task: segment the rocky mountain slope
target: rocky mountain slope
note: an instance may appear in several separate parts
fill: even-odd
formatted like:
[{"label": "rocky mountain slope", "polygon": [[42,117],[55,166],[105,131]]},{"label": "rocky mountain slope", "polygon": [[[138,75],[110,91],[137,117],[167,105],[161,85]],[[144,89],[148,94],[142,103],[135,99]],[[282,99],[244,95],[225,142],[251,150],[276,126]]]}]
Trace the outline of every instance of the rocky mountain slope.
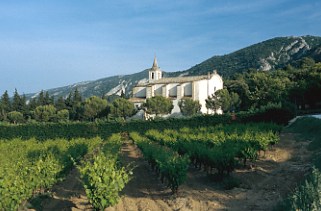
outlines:
[{"label": "rocky mountain slope", "polygon": [[[250,69],[255,69],[265,71],[269,71],[286,66],[288,64],[295,64],[295,62],[304,57],[312,57],[317,61],[321,61],[321,37],[311,36],[301,36],[299,37],[279,37],[271,39],[258,43],[223,56],[214,56],[195,66],[187,70],[175,72],[168,72],[163,76],[196,75],[201,75],[216,69],[225,79],[237,73],[241,73]],[[134,74],[109,77],[93,81],[82,82],[67,86],[46,90],[51,95],[55,96],[56,98],[60,96],[67,96],[69,93],[77,88],[84,97],[88,97],[94,95],[99,96],[120,95],[122,91],[127,95],[130,95],[132,88],[138,81],[146,79],[148,76],[148,69]],[[33,97],[37,96],[37,93],[27,95],[27,97]]]},{"label": "rocky mountain slope", "polygon": [[275,38],[258,43],[234,52],[223,56],[215,56],[185,71],[190,75],[206,74],[206,73],[214,68],[224,77],[229,77],[234,74],[243,72],[249,69],[254,69],[266,71],[272,70],[283,67],[290,63],[293,63],[303,57],[311,57],[319,61],[320,61],[321,45],[321,37],[309,36],[304,36],[300,37],[281,37]]}]

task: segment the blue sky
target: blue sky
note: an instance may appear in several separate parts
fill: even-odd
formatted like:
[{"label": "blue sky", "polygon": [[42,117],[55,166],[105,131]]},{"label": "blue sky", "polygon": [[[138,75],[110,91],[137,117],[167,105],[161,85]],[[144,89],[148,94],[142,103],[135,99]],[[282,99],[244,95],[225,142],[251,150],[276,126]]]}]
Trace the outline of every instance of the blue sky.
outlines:
[{"label": "blue sky", "polygon": [[175,0],[120,0],[116,1],[108,0],[32,0],[8,1],[0,1],[0,95],[7,89],[11,96],[16,87],[20,94],[41,91],[39,90],[58,87],[78,82],[97,79],[114,75],[135,73],[151,67],[154,55],[157,55],[159,66],[166,71],[175,71],[187,69],[215,55],[221,55],[230,53],[244,47],[278,36],[291,36],[312,35],[321,36],[321,0],[240,0],[236,1],[224,0]]}]

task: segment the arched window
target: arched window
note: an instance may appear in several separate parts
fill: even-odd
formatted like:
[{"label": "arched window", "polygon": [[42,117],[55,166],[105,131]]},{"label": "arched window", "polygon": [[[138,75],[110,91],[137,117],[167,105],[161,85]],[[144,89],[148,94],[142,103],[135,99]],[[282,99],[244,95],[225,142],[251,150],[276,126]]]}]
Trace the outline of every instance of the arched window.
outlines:
[{"label": "arched window", "polygon": [[154,79],[154,72],[152,72],[152,74],[151,78]]}]

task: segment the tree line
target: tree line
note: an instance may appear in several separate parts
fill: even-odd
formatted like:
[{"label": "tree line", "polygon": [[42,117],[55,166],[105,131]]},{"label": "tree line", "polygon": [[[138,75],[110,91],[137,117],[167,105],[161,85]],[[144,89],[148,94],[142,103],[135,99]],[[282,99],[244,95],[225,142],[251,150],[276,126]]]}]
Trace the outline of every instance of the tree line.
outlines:
[{"label": "tree line", "polygon": [[14,123],[20,123],[33,121],[44,122],[77,121],[92,121],[97,118],[115,118],[120,117],[125,118],[133,115],[135,111],[134,105],[124,98],[119,97],[110,102],[105,98],[94,96],[83,100],[83,98],[77,89],[74,89],[66,98],[60,97],[56,100],[45,91],[41,91],[38,96],[27,100],[25,95],[20,95],[16,89],[11,100],[6,90],[2,95],[0,101],[0,121],[4,121]]},{"label": "tree line", "polygon": [[292,66],[290,64],[283,68],[273,71],[259,71],[251,69],[244,73],[235,75],[231,78],[227,80],[224,80],[224,89],[218,91],[207,99],[206,105],[211,108],[222,108],[223,112],[236,111],[245,111],[259,109],[271,105],[276,105],[290,110],[294,112],[302,112],[321,109],[321,63],[316,63],[312,58],[303,58]]},{"label": "tree line", "polygon": [[[224,88],[217,91],[206,100],[206,107],[215,111],[220,108],[225,112],[254,110],[263,108],[270,105],[274,105],[288,109],[294,112],[317,109],[321,109],[321,63],[316,63],[312,58],[302,58],[295,66],[289,65],[282,69],[267,72],[251,69],[244,73],[234,75],[232,78],[224,80]],[[66,98],[60,97],[56,99],[47,92],[41,91],[38,96],[27,100],[25,95],[20,95],[16,89],[11,100],[6,90],[0,98],[0,121],[4,121],[14,123],[21,123],[31,121],[48,122],[71,121],[93,121],[98,118],[101,119],[125,119],[134,115],[138,111],[132,103],[122,95],[115,98],[111,97],[107,98],[94,96],[84,99],[76,88]],[[142,107],[147,113],[157,115],[170,113],[173,108],[172,100],[160,96],[156,96],[146,100]],[[184,116],[191,116],[199,114],[201,107],[200,103],[189,98],[184,98],[179,101],[179,105],[181,112]]]},{"label": "tree line", "polygon": [[[108,120],[120,120],[122,121],[134,115],[138,109],[143,109],[148,113],[157,115],[170,113],[173,108],[173,105],[171,100],[161,96],[156,96],[147,100],[142,106],[141,108],[136,108],[133,103],[126,99],[124,95],[119,96],[107,97],[108,98],[94,96],[84,99],[76,88],[66,98],[60,97],[56,99],[47,92],[41,91],[38,96],[27,100],[26,95],[20,95],[16,89],[12,98],[10,98],[7,90],[3,93],[0,99],[0,121],[14,123],[41,122],[55,122],[78,121],[93,121],[97,119]],[[184,115],[190,116],[200,112],[200,104],[196,101],[189,99],[182,99],[180,102],[180,107]]]}]

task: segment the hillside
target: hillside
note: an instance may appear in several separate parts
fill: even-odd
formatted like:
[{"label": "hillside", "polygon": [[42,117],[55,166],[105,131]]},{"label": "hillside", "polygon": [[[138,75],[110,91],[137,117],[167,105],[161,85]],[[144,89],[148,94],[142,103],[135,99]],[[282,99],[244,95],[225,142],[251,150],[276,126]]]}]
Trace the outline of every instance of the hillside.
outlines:
[{"label": "hillside", "polygon": [[215,56],[187,70],[188,75],[192,75],[205,74],[213,69],[217,69],[219,73],[225,77],[229,77],[236,73],[241,73],[249,69],[254,69],[266,71],[284,67],[289,63],[293,63],[297,60],[303,57],[311,57],[321,62],[321,37],[309,36],[304,36],[302,37],[281,37],[275,38],[255,44],[232,53],[222,56]]},{"label": "hillside", "polygon": [[[223,56],[214,56],[199,64],[198,64],[187,70],[175,72],[168,72],[163,76],[196,75],[200,75],[204,74],[215,69],[225,78],[232,76],[236,73],[241,73],[250,69],[268,71],[283,67],[289,64],[294,64],[303,57],[312,57],[317,61],[321,61],[321,37],[311,36],[303,36],[301,37],[279,37],[271,39],[258,43]],[[148,76],[148,69],[134,74],[109,77],[93,81],[82,82],[67,86],[47,90],[49,94],[56,97],[61,96],[67,96],[70,92],[77,88],[84,97],[88,97],[93,95],[102,96],[106,96],[115,94],[120,95],[123,90],[126,95],[130,95],[133,87],[138,81],[142,80]],[[27,94],[28,98],[37,96],[37,94]]]}]

